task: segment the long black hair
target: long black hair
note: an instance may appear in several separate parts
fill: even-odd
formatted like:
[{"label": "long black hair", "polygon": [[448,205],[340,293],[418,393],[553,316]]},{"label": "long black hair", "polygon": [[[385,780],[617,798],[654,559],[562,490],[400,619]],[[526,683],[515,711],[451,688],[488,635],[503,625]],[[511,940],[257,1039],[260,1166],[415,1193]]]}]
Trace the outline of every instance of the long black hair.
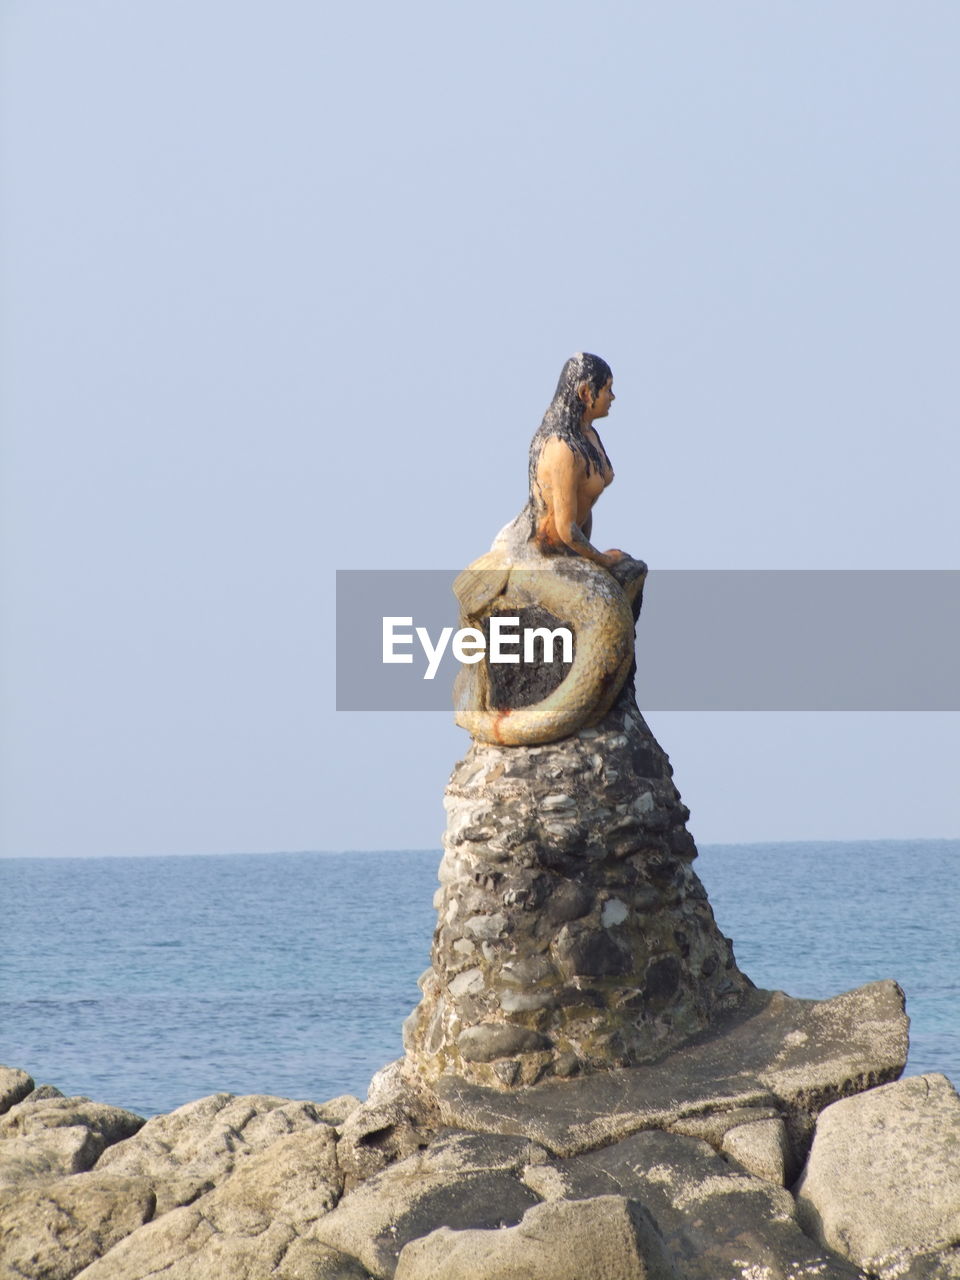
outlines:
[{"label": "long black hair", "polygon": [[555,435],[584,458],[587,476],[593,468],[602,473],[604,461],[596,446],[583,434],[582,423],[584,404],[578,393],[579,384],[586,381],[595,397],[612,377],[611,369],[603,359],[590,353],[579,352],[565,362],[552,400],[537,431],[532,438],[529,454],[529,503],[534,510],[542,506],[536,482],[536,475],[540,454],[546,441]]}]

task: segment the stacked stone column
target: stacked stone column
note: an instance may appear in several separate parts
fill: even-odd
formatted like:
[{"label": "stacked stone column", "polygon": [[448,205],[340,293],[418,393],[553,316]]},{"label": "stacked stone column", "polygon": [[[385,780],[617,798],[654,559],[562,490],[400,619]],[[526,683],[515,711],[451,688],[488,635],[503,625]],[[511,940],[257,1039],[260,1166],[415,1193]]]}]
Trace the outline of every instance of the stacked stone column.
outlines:
[{"label": "stacked stone column", "polygon": [[697,852],[667,758],[648,729],[628,688],[600,725],[544,747],[506,747],[475,743],[454,771],[444,797],[448,817],[436,904],[438,916],[429,969],[421,980],[423,998],[403,1029],[409,1067],[426,1082],[450,1072],[476,1083],[505,1089],[546,1078],[652,1061],[707,1026],[720,1011],[736,1004],[752,983],[737,969],[730,941],[718,931],[705,891],[691,865]]}]

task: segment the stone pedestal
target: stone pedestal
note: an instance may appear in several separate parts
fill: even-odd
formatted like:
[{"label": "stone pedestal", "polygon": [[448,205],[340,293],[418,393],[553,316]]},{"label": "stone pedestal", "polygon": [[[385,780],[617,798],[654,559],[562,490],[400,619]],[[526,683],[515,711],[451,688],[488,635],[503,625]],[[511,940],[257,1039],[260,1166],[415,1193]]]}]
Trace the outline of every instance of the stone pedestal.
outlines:
[{"label": "stone pedestal", "polygon": [[601,724],[549,745],[513,748],[475,742],[455,769],[444,797],[448,814],[431,967],[420,981],[424,997],[403,1028],[408,1069],[426,1083],[451,1073],[468,1081],[501,1089],[606,1068],[637,1065],[661,1057],[737,1005],[752,985],[736,966],[730,941],[719,932],[703,887],[690,865],[697,853],[667,757],[648,730],[628,686]]}]

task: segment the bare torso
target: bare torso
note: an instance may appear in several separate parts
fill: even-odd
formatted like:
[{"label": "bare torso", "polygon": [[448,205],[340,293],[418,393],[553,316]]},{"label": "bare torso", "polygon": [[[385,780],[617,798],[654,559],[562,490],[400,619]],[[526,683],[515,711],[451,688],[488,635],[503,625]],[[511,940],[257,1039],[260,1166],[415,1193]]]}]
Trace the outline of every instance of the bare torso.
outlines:
[{"label": "bare torso", "polygon": [[592,520],[592,509],[598,497],[614,478],[614,472],[599,437],[592,426],[584,426],[584,435],[596,448],[601,460],[601,468],[589,467],[582,455],[556,435],[548,439],[541,450],[536,470],[536,483],[541,501],[534,539],[540,548],[547,551],[569,550],[608,568],[624,555],[618,550],[600,552],[589,543]]}]

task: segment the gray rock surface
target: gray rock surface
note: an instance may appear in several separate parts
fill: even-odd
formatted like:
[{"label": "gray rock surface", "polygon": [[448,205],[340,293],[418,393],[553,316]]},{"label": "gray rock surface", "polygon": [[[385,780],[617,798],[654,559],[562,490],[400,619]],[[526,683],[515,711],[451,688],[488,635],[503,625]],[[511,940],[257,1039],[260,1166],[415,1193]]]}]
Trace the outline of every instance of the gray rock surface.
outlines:
[{"label": "gray rock surface", "polygon": [[682,1280],[852,1280],[860,1273],[806,1236],[799,1225],[793,1197],[785,1190],[731,1166],[701,1140],[658,1132],[638,1133],[615,1145],[552,1164],[569,1198],[580,1199],[601,1195],[621,1195],[639,1201],[650,1212]]},{"label": "gray rock surface", "polygon": [[780,1113],[775,1105],[761,1105],[685,1115],[665,1126],[667,1131],[702,1139],[719,1151],[722,1147],[725,1135],[732,1129],[761,1120],[780,1118]]},{"label": "gray rock surface", "polygon": [[361,1100],[353,1095],[345,1094],[315,1106],[319,1116],[323,1121],[338,1127],[342,1126],[346,1121],[362,1104]]},{"label": "gray rock surface", "polygon": [[[86,1280],[139,1280],[161,1273],[168,1280],[210,1280],[221,1275],[232,1280],[300,1280],[303,1276],[338,1275],[330,1266],[341,1263],[333,1253],[310,1238],[313,1226],[336,1202],[343,1185],[335,1160],[336,1139],[332,1127],[322,1124],[281,1137],[265,1149],[246,1157],[220,1186],[193,1204],[178,1208],[139,1228],[78,1274]],[[345,1259],[340,1275],[363,1275],[354,1267]]]},{"label": "gray rock surface", "polygon": [[0,1141],[0,1186],[16,1186],[26,1181],[78,1173],[90,1169],[103,1150],[102,1140],[84,1125],[58,1127],[26,1136],[11,1137]]},{"label": "gray rock surface", "polygon": [[933,1074],[903,1080],[836,1103],[821,1114],[808,1161],[796,1190],[801,1219],[809,1232],[869,1271],[897,1278],[905,1273],[915,1255],[936,1253],[960,1244],[960,1098],[947,1077]]},{"label": "gray rock surface", "polygon": [[49,1084],[44,1083],[34,1088],[23,1100],[25,1102],[31,1102],[44,1099],[61,1098],[65,1096],[61,1090]]},{"label": "gray rock surface", "polygon": [[737,1125],[726,1131],[721,1142],[720,1151],[736,1161],[748,1172],[782,1186],[787,1185],[792,1179],[790,1173],[793,1163],[789,1140],[785,1124],[780,1118],[771,1118]]},{"label": "gray rock surface", "polygon": [[889,1280],[960,1280],[960,1249],[951,1249],[914,1257],[905,1271],[899,1266],[888,1271]]},{"label": "gray rock surface", "polygon": [[77,1173],[90,1169],[107,1146],[136,1133],[144,1123],[143,1118],[123,1109],[107,1106],[82,1097],[65,1098],[56,1090],[33,1098],[27,1089],[25,1099],[14,1104],[0,1118],[0,1186],[14,1186],[31,1179],[48,1178]]},{"label": "gray rock surface", "polygon": [[439,1136],[423,1151],[395,1164],[359,1185],[315,1227],[316,1239],[357,1259],[376,1277],[392,1277],[402,1246],[444,1225],[455,1229],[490,1228],[515,1224],[538,1199],[518,1176],[527,1165],[547,1160],[547,1152],[523,1139],[487,1135],[455,1133]]},{"label": "gray rock surface", "polygon": [[0,1065],[0,1115],[27,1096],[34,1089],[34,1081],[25,1071]]},{"label": "gray rock surface", "polygon": [[347,1190],[385,1168],[394,1161],[406,1158],[427,1145],[439,1124],[435,1103],[402,1074],[404,1064],[401,1059],[382,1068],[372,1079],[366,1102],[351,1108],[341,1127],[338,1156]]},{"label": "gray rock surface", "polygon": [[291,1132],[306,1130],[324,1122],[316,1104],[262,1095],[235,1095],[219,1092],[147,1121],[135,1136],[107,1149],[97,1164],[97,1171],[129,1176],[147,1176],[159,1183],[167,1179],[191,1179],[198,1185],[212,1187],[229,1175],[237,1164]]},{"label": "gray rock surface", "polygon": [[[140,1119],[82,1099],[43,1096],[19,1103],[5,1118],[0,1148],[34,1153],[33,1182],[0,1191],[0,1280],[217,1280],[387,1280],[396,1273],[403,1280],[523,1280],[660,1275],[681,1280],[864,1280],[863,1265],[879,1280],[960,1280],[959,1098],[943,1076],[907,1080],[844,1099],[822,1113],[814,1152],[799,1188],[802,1213],[777,1181],[788,1158],[784,1137],[791,1106],[807,1118],[837,1083],[837,1063],[847,1062],[846,1088],[862,1088],[864,1069],[856,1071],[851,1029],[864,1024],[875,1043],[898,1044],[899,992],[893,984],[877,984],[831,1002],[797,1002],[756,993],[755,1004],[721,1028],[726,1053],[744,1034],[765,1062],[692,1093],[676,1066],[692,1054],[705,1081],[721,1061],[711,1035],[670,1055],[663,1063],[493,1095],[497,1123],[525,1116],[518,1133],[445,1129],[398,1062],[377,1073],[366,1104],[349,1097],[322,1105],[218,1094],[146,1123],[136,1134],[109,1147],[94,1171],[51,1179],[42,1159],[59,1142],[70,1159]],[[347,1190],[338,1157],[352,1120],[355,1152],[367,1136],[386,1164],[371,1175],[353,1164],[354,1190]],[[404,1157],[391,1107],[416,1131],[417,1150]],[[553,1104],[562,1096],[579,1111],[580,1128]],[[822,1054],[825,1075],[795,1057]],[[773,1035],[768,1019],[791,1022],[789,1033]],[[376,1122],[378,1113],[392,1136],[381,1147]],[[619,1136],[640,1117],[645,1128]],[[547,1133],[551,1144],[527,1136]]]},{"label": "gray rock surface", "polygon": [[25,1188],[0,1188],[0,1280],[69,1280],[119,1241],[151,1219],[157,1203],[150,1179],[113,1177],[94,1173],[83,1173],[51,1182],[31,1183]]},{"label": "gray rock surface", "polygon": [[355,1259],[310,1239],[298,1239],[293,1242],[284,1258],[281,1271],[277,1273],[278,1280],[372,1280],[368,1271]]},{"label": "gray rock surface", "polygon": [[618,1196],[604,1196],[585,1201],[561,1201],[538,1205],[528,1210],[518,1225],[504,1229],[454,1231],[444,1227],[406,1245],[400,1254],[395,1280],[504,1280],[677,1280],[678,1275],[647,1212],[638,1203]]},{"label": "gray rock surface", "polygon": [[138,1132],[145,1123],[144,1118],[129,1111],[95,1102],[85,1097],[65,1097],[59,1093],[52,1096],[45,1094],[37,1099],[28,1098],[13,1107],[0,1117],[0,1142],[9,1137],[31,1136],[55,1129],[81,1126],[87,1128],[101,1143],[101,1150]]},{"label": "gray rock surface", "polygon": [[665,1129],[709,1113],[761,1107],[786,1119],[794,1152],[804,1154],[818,1112],[830,1102],[901,1075],[909,1046],[902,990],[893,982],[877,982],[826,1001],[793,1000],[782,993],[752,992],[748,1004],[658,1063],[588,1075],[567,1081],[546,1081],[521,1092],[504,1092],[472,1084],[452,1075],[441,1077],[434,1086],[443,1123],[473,1130],[526,1135],[560,1156],[569,1156],[645,1129]]}]

